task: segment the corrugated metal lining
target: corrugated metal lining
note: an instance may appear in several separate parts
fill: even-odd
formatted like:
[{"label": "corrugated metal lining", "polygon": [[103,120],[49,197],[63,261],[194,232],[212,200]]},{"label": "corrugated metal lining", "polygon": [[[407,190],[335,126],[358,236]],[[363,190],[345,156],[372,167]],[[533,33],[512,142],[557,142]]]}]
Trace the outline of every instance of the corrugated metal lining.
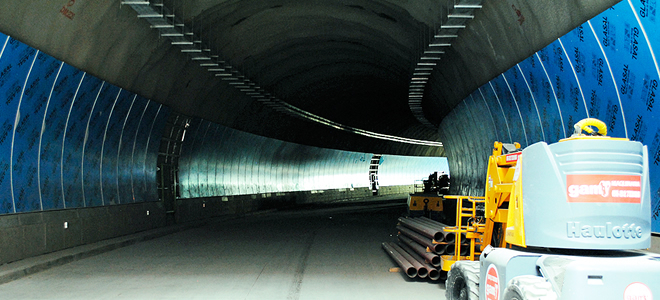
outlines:
[{"label": "corrugated metal lining", "polygon": [[[370,187],[369,166],[373,154],[319,148],[301,145],[267,138],[239,131],[199,119],[192,119],[183,143],[179,169],[179,186],[181,198],[188,198],[299,191],[309,191],[365,187]],[[412,185],[417,180],[427,178],[430,173],[436,171],[448,173],[446,157],[426,157],[383,155],[381,159],[378,174],[381,186]]]}]

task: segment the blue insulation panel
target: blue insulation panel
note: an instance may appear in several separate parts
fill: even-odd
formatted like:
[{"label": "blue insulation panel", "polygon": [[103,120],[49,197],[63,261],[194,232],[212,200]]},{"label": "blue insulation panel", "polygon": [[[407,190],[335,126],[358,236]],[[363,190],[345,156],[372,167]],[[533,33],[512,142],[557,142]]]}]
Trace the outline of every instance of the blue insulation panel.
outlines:
[{"label": "blue insulation panel", "polygon": [[[439,129],[446,147],[452,173],[466,186],[472,187],[461,191],[468,194],[483,195],[485,169],[469,167],[478,166],[473,157],[486,160],[493,141],[519,142],[523,147],[539,141],[553,143],[572,134],[575,122],[588,117],[597,118],[607,123],[608,136],[625,137],[648,145],[650,161],[653,231],[660,232],[660,125],[656,117],[660,116],[655,102],[660,74],[658,63],[660,44],[660,33],[656,16],[656,1],[623,1],[576,28],[475,91],[459,105],[443,121]],[[460,122],[468,119],[490,121],[473,123]],[[484,152],[467,157],[464,153]],[[468,142],[463,136],[475,137]]]},{"label": "blue insulation panel", "polygon": [[27,212],[149,201],[157,201],[155,172],[158,147],[167,115],[168,109],[78,70],[6,35],[0,33],[0,93],[5,100],[0,105],[0,199],[0,214]]}]

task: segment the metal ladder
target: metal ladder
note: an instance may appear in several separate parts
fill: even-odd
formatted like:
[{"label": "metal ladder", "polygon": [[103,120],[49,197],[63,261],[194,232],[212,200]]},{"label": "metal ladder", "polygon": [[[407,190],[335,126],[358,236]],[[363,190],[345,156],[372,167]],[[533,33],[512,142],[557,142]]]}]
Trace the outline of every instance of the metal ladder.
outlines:
[{"label": "metal ladder", "polygon": [[373,155],[370,162],[369,171],[369,175],[371,191],[372,191],[373,195],[377,195],[379,186],[378,181],[378,169],[382,155],[380,154],[373,154]]},{"label": "metal ladder", "polygon": [[190,123],[190,118],[186,116],[176,113],[171,113],[166,123],[161,140],[157,161],[158,194],[160,199],[163,203],[166,214],[166,221],[168,225],[176,223],[175,219],[176,205],[176,200],[179,196],[178,185],[178,173],[179,161],[182,145],[186,130]]}]

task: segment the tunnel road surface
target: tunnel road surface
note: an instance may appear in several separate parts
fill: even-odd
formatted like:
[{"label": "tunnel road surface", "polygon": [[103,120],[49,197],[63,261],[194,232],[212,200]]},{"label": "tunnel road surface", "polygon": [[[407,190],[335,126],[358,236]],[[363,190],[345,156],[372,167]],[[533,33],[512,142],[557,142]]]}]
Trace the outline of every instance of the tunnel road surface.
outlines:
[{"label": "tunnel road surface", "polygon": [[390,273],[389,269],[397,266],[381,248],[381,242],[396,241],[396,219],[405,212],[404,199],[401,204],[356,205],[280,211],[225,221],[213,222],[203,226],[135,244],[56,267],[4,284],[0,286],[0,299],[269,299],[303,300],[322,299],[444,299],[444,279],[437,282],[409,279],[401,273]]}]

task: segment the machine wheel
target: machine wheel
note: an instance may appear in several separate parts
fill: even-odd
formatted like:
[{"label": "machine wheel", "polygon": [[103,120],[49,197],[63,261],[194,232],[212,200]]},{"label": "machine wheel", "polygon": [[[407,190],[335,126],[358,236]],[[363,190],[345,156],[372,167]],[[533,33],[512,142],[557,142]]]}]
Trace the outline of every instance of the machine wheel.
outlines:
[{"label": "machine wheel", "polygon": [[446,300],[479,300],[479,286],[480,266],[478,261],[459,261],[454,263],[447,275],[447,279],[445,284],[446,290]]},{"label": "machine wheel", "polygon": [[530,275],[516,277],[509,281],[509,283],[504,293],[504,300],[557,300],[557,295],[553,289],[551,283],[542,277]]}]

